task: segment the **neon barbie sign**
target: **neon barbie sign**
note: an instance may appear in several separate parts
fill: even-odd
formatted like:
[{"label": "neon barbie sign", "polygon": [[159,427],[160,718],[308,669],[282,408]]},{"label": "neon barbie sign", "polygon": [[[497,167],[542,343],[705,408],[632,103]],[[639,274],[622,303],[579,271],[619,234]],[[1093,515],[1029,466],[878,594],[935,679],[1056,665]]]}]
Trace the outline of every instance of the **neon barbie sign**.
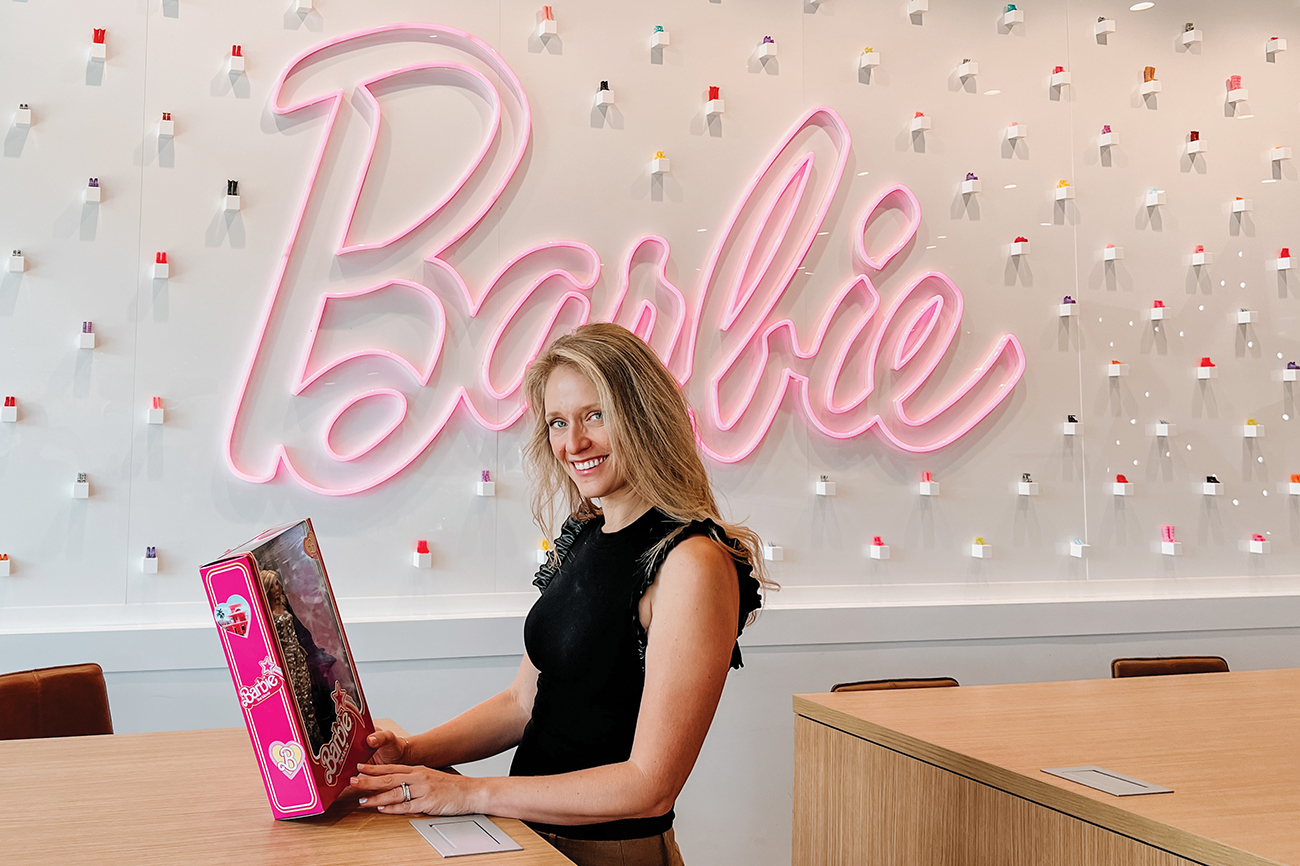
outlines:
[{"label": "neon barbie sign", "polygon": [[[271,106],[281,126],[323,121],[324,128],[227,429],[224,449],[230,470],[241,479],[264,484],[283,466],[300,484],[321,494],[344,495],[361,492],[401,473],[444,432],[462,406],[466,420],[492,431],[510,427],[527,411],[520,388],[526,367],[555,332],[592,319],[624,323],[656,351],[692,397],[699,444],[715,461],[742,461],[761,444],[788,393],[798,400],[806,421],[829,438],[850,439],[873,430],[902,451],[926,452],[945,447],[973,429],[1010,395],[1025,370],[1025,355],[1015,335],[1002,335],[967,373],[934,375],[958,333],[965,299],[951,279],[936,271],[917,273],[884,300],[873,281],[888,277],[920,228],[921,205],[905,185],[881,190],[852,223],[852,268],[810,324],[798,325],[791,285],[840,188],[852,141],[843,119],[832,108],[815,107],[797,121],[739,196],[693,286],[685,291],[670,279],[671,244],[657,234],[637,238],[624,257],[605,310],[592,310],[602,262],[593,247],[579,241],[547,240],[516,251],[489,277],[473,288],[453,263],[464,240],[503,197],[526,152],[531,123],[529,104],[516,75],[492,48],[468,33],[433,24],[397,24],[363,31],[324,42],[291,62],[277,81]],[[484,134],[458,177],[403,225],[375,230],[368,182],[380,137],[382,96],[423,87],[452,87],[479,100]],[[896,210],[905,218],[903,229],[877,249],[875,220]],[[378,57],[387,71],[369,76]]]}]

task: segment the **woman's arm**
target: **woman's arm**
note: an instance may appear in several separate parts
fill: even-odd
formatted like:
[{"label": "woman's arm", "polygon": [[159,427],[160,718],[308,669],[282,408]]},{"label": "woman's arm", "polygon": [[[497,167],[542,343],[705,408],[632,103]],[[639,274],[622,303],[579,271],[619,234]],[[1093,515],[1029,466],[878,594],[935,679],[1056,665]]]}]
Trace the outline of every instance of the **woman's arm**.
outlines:
[{"label": "woman's arm", "polygon": [[[730,556],[713,540],[697,536],[683,541],[669,554],[647,596],[649,629],[645,684],[631,756],[624,762],[560,775],[529,777],[467,778],[398,766],[367,766],[353,785],[372,793],[367,803],[389,813],[460,814],[478,812],[555,824],[580,824],[662,815],[670,809],[690,773],[709,728],[727,676],[738,617],[739,597],[735,568]],[[410,787],[412,802],[405,802],[401,783]]]},{"label": "woman's arm", "polygon": [[435,768],[470,762],[493,756],[517,745],[530,718],[537,687],[538,671],[525,653],[515,679],[508,688],[442,725],[428,731],[406,738],[387,731],[377,731],[368,738],[369,745],[378,750],[373,760],[377,763],[416,765]]}]

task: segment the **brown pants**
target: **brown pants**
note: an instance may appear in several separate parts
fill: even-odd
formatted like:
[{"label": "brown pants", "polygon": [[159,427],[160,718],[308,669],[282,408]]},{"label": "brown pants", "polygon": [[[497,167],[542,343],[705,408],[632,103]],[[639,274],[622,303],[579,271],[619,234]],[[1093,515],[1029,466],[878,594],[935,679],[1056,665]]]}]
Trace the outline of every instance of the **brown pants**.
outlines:
[{"label": "brown pants", "polygon": [[685,866],[671,829],[660,835],[639,839],[612,841],[593,841],[572,839],[549,833],[541,834],[544,839],[577,866]]}]

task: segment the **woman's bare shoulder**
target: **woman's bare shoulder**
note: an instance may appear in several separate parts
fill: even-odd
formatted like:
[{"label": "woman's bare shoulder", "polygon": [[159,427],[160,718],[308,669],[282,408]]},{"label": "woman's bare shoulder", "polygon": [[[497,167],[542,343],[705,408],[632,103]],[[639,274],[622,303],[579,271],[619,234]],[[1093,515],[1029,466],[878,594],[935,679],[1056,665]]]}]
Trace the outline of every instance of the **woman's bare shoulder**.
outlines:
[{"label": "woman's bare shoulder", "polygon": [[[722,544],[707,535],[693,535],[675,545],[663,562],[656,582],[687,583],[693,580],[712,578],[723,575],[735,576],[736,572],[734,559]],[[734,585],[734,578],[730,583]]]}]

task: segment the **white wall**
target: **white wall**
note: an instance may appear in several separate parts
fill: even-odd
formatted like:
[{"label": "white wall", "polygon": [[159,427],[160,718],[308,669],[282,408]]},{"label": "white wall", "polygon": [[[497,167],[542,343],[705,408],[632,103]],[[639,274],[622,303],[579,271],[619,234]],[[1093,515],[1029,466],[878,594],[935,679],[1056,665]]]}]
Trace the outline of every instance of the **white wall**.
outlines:
[{"label": "white wall", "polygon": [[[921,402],[959,381],[1004,333],[1023,345],[1026,373],[1000,407],[952,446],[912,455],[874,432],[836,441],[812,428],[792,389],[750,457],[710,466],[731,513],[786,549],[772,572],[786,588],[746,640],[748,667],[735,675],[682,807],[683,843],[700,862],[781,862],[788,851],[790,693],[868,676],[953,674],[966,683],[1104,676],[1111,656],[1129,653],[1222,652],[1238,668],[1296,665],[1300,499],[1286,495],[1285,480],[1299,464],[1292,387],[1277,379],[1295,354],[1297,283],[1266,268],[1281,245],[1299,246],[1293,162],[1271,163],[1273,144],[1300,144],[1295,3],[1025,3],[1025,24],[998,26],[1002,4],[931,0],[932,12],[910,20],[901,1],[691,0],[620,6],[577,0],[555,6],[561,38],[531,37],[540,4],[319,0],[310,15],[247,0],[25,1],[0,6],[0,120],[20,101],[32,104],[34,125],[6,127],[0,161],[0,249],[22,247],[29,269],[22,275],[0,272],[0,393],[19,397],[19,423],[0,424],[0,550],[12,556],[12,577],[0,579],[0,670],[96,658],[106,669],[120,731],[237,724],[195,571],[226,548],[282,521],[312,516],[375,712],[415,727],[438,722],[505,683],[519,653],[519,620],[533,598],[522,423],[494,433],[460,409],[427,449],[419,448],[456,383],[465,381],[490,426],[517,404],[495,401],[477,383],[493,330],[525,279],[506,279],[472,317],[445,272],[421,262],[448,237],[448,221],[484,201],[482,184],[409,239],[372,251],[334,255],[372,120],[349,91],[297,232],[328,113],[271,111],[275,81],[297,55],[364,28],[417,20],[465,30],[501,54],[532,108],[505,99],[500,143],[483,172],[504,176],[500,157],[525,131],[532,133],[501,201],[445,256],[477,298],[510,257],[532,245],[588,243],[601,264],[589,295],[594,319],[609,309],[638,239],[662,236],[670,248],[664,276],[716,315],[727,285],[703,277],[744,190],[801,115],[825,105],[852,135],[842,182],[817,226],[805,210],[795,219],[817,231],[791,279],[768,279],[759,288],[782,296],[756,321],[792,319],[805,347],[824,307],[855,274],[870,275],[886,307],[913,276],[945,272],[965,294],[961,330]],[[492,116],[472,90],[431,85],[428,77],[380,91],[384,112],[352,237],[381,237],[429,207]],[[444,303],[447,340],[427,387],[388,360],[348,360],[337,371],[290,397],[290,385],[323,294],[356,291],[396,278],[424,284]],[[439,322],[427,302],[380,292],[327,318],[316,347],[335,358],[362,347],[423,355]],[[297,97],[434,57],[478,68],[508,97],[509,73],[455,49],[376,38],[354,56],[331,58],[289,83]],[[329,415],[360,390],[381,384],[403,393],[411,412],[371,455],[335,462],[318,443]],[[856,222],[871,198],[894,183],[916,194],[918,234],[882,272],[870,269],[851,251]],[[252,411],[240,418],[234,461],[246,475],[267,470],[282,441],[303,478],[319,487],[362,485],[406,447],[419,454],[406,470],[355,496],[321,496],[283,469],[266,484],[237,478],[223,455],[242,375],[255,356]],[[707,380],[730,340],[714,323],[700,331],[690,397],[706,406]],[[826,365],[798,359],[780,334],[760,387],[768,389],[785,366],[817,378]],[[818,155],[812,187],[828,183],[834,139],[814,129],[798,139]],[[384,419],[381,405],[364,406],[339,435],[354,444]],[[1250,93],[1248,119],[1228,115],[1224,79],[1240,73]],[[638,259],[632,289],[665,305],[652,260]],[[541,337],[554,280],[525,306],[524,328]],[[528,356],[516,330],[493,368],[497,382]],[[1184,554],[1176,559],[1152,550],[1161,524],[1175,524]],[[720,84],[728,107],[720,120],[701,112],[705,87]],[[577,251],[538,253],[538,267],[592,265]],[[1137,93],[1143,65],[1154,65],[1165,89],[1154,101]],[[416,538],[435,549],[435,569],[418,572],[408,563]],[[86,62],[92,27],[109,29],[103,67]],[[82,319],[94,319],[100,342],[92,353],[72,345]],[[618,103],[605,115],[591,105],[599,79],[609,79]],[[1027,470],[1042,484],[1038,498],[1016,497],[1010,486]],[[658,149],[672,158],[672,173],[652,182],[645,165]],[[155,250],[168,250],[174,275],[166,282],[148,274]],[[239,178],[243,211],[220,208],[226,178]],[[1107,482],[1123,471],[1137,484],[1132,500],[1115,499]],[[873,562],[862,551],[873,534],[892,545],[889,562]],[[869,78],[857,72],[863,45],[873,45],[883,64]],[[665,24],[673,45],[653,55],[646,46],[653,24]],[[1161,298],[1174,316],[1159,331],[1142,317]],[[1053,65],[1073,72],[1073,87],[1054,93],[1046,84]],[[1103,45],[1092,34],[1097,15],[1111,15],[1119,30]],[[1002,136],[1010,121],[1029,126],[1027,144],[1011,149]],[[1185,50],[1178,41],[1185,19],[1200,26],[1204,43]],[[163,567],[157,577],[140,571],[145,545],[157,546]],[[839,485],[835,499],[817,499],[811,483],[827,472]],[[1034,252],[1017,267],[1004,246],[1027,235]],[[943,483],[933,502],[915,494],[925,469]],[[242,44],[246,75],[223,68],[230,43]],[[1052,201],[1057,179],[1072,182],[1078,197],[1063,208]],[[483,468],[499,483],[496,499],[472,494]],[[969,557],[967,545],[982,534],[995,548],[990,561]],[[1227,207],[1237,194],[1254,200],[1254,213],[1234,221]],[[1073,294],[1083,314],[1065,326],[1055,306]],[[1225,495],[1204,497],[1197,484],[1208,472],[1224,481]],[[877,364],[878,401],[903,375]],[[79,200],[87,175],[101,178],[98,207]],[[1263,43],[1290,35],[1296,50],[1269,59]],[[167,423],[143,422],[150,396],[161,396]],[[1196,128],[1210,151],[1193,161],[1182,152]],[[900,219],[885,213],[868,232],[871,247]],[[918,109],[934,120],[922,139],[906,132]],[[1268,533],[1268,556],[1240,548],[1252,533]],[[967,200],[956,187],[969,170],[985,191]],[[68,497],[77,471],[94,489],[86,502]],[[766,33],[781,53],[764,65],[754,55]],[[1095,145],[1103,122],[1121,144],[1104,155]],[[1194,363],[1208,354],[1219,379],[1194,379]],[[981,64],[976,78],[958,79],[954,67],[968,56]],[[1159,418],[1177,423],[1168,442],[1147,435]],[[1104,375],[1112,357],[1131,364],[1118,385]],[[172,111],[177,136],[159,140],[155,122]],[[1068,411],[1082,419],[1084,435],[1060,436]],[[1240,434],[1255,416],[1268,436],[1249,444]],[[1144,191],[1166,189],[1168,204],[1149,211]],[[1092,544],[1086,559],[1065,555],[1076,536]],[[1205,244],[1211,266],[1188,263],[1194,244]],[[1125,249],[1113,266],[1099,261],[1108,242]],[[1232,317],[1244,305],[1260,322],[1240,328]],[[735,438],[706,428],[712,446],[734,446]],[[263,311],[274,313],[256,356]],[[705,820],[716,817],[720,836],[708,841]],[[573,301],[556,329],[577,321]]]}]

